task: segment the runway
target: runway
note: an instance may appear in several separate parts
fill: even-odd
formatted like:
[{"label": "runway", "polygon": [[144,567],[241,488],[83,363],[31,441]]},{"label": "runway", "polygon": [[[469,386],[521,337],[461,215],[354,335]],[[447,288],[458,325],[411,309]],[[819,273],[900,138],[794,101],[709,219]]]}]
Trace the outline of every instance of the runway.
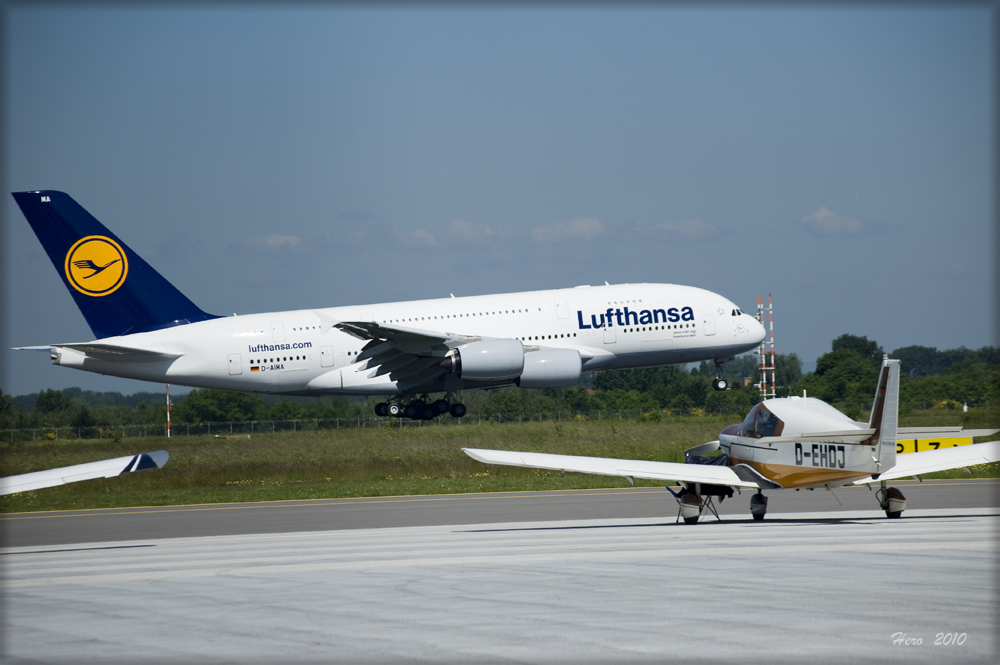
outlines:
[{"label": "runway", "polygon": [[[972,480],[904,488],[911,507],[900,520],[887,520],[866,489],[837,493],[845,508],[820,512],[778,512],[776,491],[766,521],[753,523],[747,513],[748,494],[723,504],[733,513],[695,525],[677,524],[661,490],[615,490],[290,503],[266,508],[259,504],[50,514],[46,517],[4,516],[4,532],[15,524],[49,524],[80,538],[76,524],[90,525],[89,541],[9,546],[2,551],[3,641],[0,650],[4,663],[171,662],[204,663],[338,662],[457,663],[802,662],[996,662],[997,482]],[[833,500],[827,493],[788,493],[790,505]],[[544,515],[594,511],[599,504],[618,515],[547,519]],[[465,514],[466,523],[394,526],[387,523],[453,518]],[[222,524],[243,533],[196,536],[192,531]],[[915,507],[913,501],[981,503],[970,507]],[[356,528],[364,519],[383,520],[382,528]],[[540,518],[510,519],[531,510]],[[655,516],[631,515],[656,508]]]},{"label": "runway", "polygon": [[[0,543],[3,547],[42,546],[95,542],[180,537],[300,532],[305,531],[617,518],[674,518],[677,505],[665,489],[624,487],[617,489],[389,497],[112,509],[13,514],[0,516]],[[967,479],[959,480],[895,481],[891,484],[901,488],[907,498],[908,509],[1000,507],[1000,479]],[[863,486],[826,491],[768,491],[770,514],[785,513],[878,509],[875,494]],[[718,504],[719,513],[724,519],[749,520],[749,491]]]}]

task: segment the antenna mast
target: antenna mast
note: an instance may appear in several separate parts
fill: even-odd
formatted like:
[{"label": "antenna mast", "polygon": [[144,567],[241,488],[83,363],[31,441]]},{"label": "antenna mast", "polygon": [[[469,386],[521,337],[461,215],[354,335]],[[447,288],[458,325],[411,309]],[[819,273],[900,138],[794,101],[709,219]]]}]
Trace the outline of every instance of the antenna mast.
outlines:
[{"label": "antenna mast", "polygon": [[[758,297],[757,306],[757,317],[762,326],[766,325],[764,318],[766,312],[768,319],[769,336],[765,337],[758,349],[759,358],[760,380],[759,386],[762,400],[776,397],[774,350],[773,315],[773,296],[769,294],[767,307],[764,306],[764,300],[762,296]],[[770,356],[768,365],[768,351]]]}]

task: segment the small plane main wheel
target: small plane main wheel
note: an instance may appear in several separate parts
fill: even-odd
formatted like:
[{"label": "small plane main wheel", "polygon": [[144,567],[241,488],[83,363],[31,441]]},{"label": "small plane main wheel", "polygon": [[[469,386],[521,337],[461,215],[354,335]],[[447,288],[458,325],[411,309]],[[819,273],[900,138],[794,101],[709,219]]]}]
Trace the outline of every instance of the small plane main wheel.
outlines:
[{"label": "small plane main wheel", "polygon": [[388,415],[395,417],[402,417],[404,414],[404,409],[400,404],[396,403],[392,403],[388,405]]},{"label": "small plane main wheel", "polygon": [[687,517],[683,518],[684,523],[687,524],[695,524],[698,522],[699,516],[695,515],[697,516],[691,517]]},{"label": "small plane main wheel", "polygon": [[463,417],[466,413],[466,408],[464,404],[460,403],[455,403],[450,406],[449,412],[451,416],[455,418],[459,418]]},{"label": "small plane main wheel", "polygon": [[758,492],[751,496],[750,504],[750,508],[754,521],[763,521],[767,508],[767,497],[758,490]]},{"label": "small plane main wheel", "polygon": [[712,386],[714,390],[719,391],[725,391],[728,387],[728,382],[721,378],[717,378],[712,382]]},{"label": "small plane main wheel", "polygon": [[886,514],[887,518],[891,519],[895,519],[900,517],[902,513],[902,511],[888,511],[887,509]]},{"label": "small plane main wheel", "polygon": [[374,409],[376,416],[383,417],[388,414],[388,404],[384,402],[375,405]]},{"label": "small plane main wheel", "polygon": [[444,399],[441,399],[434,401],[432,406],[438,414],[443,414],[449,412],[450,405],[448,401]]}]

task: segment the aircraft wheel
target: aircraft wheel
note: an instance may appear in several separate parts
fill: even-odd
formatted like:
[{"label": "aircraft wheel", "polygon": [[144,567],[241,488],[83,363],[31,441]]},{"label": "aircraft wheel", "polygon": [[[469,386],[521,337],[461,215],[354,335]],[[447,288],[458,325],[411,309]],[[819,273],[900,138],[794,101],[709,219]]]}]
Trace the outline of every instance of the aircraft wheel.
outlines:
[{"label": "aircraft wheel", "polygon": [[683,518],[685,524],[696,524],[698,521],[698,516],[696,515],[697,516]]},{"label": "aircraft wheel", "polygon": [[422,418],[425,420],[432,420],[437,417],[438,413],[436,409],[432,406],[428,406],[423,409]]},{"label": "aircraft wheel", "polygon": [[388,415],[395,417],[401,417],[404,415],[403,408],[400,404],[396,403],[392,403],[388,405]]},{"label": "aircraft wheel", "polygon": [[466,408],[464,404],[460,403],[455,403],[451,405],[449,411],[451,416],[455,418],[459,418],[463,417],[466,413]]},{"label": "aircraft wheel", "polygon": [[751,496],[750,507],[751,512],[755,521],[763,521],[767,508],[767,497],[758,490],[758,492]]},{"label": "aircraft wheel", "polygon": [[728,383],[725,379],[717,378],[712,382],[712,386],[714,390],[719,391],[725,391],[728,387]]},{"label": "aircraft wheel", "polygon": [[388,414],[388,404],[383,402],[383,403],[377,403],[374,409],[376,416],[383,417]]},{"label": "aircraft wheel", "polygon": [[902,513],[902,511],[888,511],[887,509],[886,514],[887,518],[892,519],[896,519],[900,517]]},{"label": "aircraft wheel", "polygon": [[432,406],[435,410],[437,414],[443,414],[449,412],[450,405],[448,401],[444,399],[440,399],[433,402]]},{"label": "aircraft wheel", "polygon": [[419,412],[420,414],[422,410],[418,410],[418,407],[416,403],[410,403],[405,406],[403,410],[404,415],[409,418],[413,419],[417,418]]}]

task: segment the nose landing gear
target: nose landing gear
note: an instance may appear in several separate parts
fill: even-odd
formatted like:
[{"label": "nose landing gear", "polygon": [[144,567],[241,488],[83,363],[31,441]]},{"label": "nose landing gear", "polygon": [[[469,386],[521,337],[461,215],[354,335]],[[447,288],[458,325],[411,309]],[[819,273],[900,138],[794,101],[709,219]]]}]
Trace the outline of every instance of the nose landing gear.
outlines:
[{"label": "nose landing gear", "polygon": [[735,357],[730,357],[723,359],[718,359],[714,360],[716,377],[712,383],[712,388],[717,391],[722,391],[727,390],[729,386],[728,381],[722,378],[723,365]]}]

